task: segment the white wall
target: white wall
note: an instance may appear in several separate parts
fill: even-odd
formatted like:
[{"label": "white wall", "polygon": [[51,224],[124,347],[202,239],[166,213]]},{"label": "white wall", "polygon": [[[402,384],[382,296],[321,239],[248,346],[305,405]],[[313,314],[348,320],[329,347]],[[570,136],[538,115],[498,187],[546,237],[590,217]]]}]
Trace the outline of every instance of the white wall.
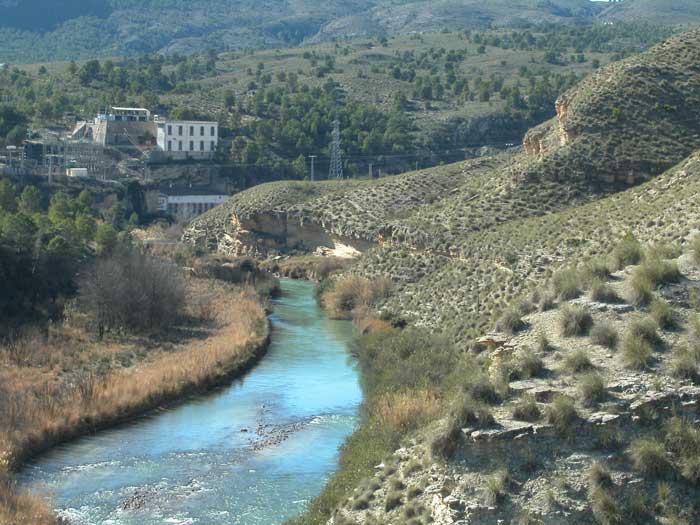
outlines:
[{"label": "white wall", "polygon": [[157,137],[158,149],[174,157],[185,156],[211,156],[216,150],[218,143],[218,122],[177,121],[166,121],[158,124],[158,130]]}]

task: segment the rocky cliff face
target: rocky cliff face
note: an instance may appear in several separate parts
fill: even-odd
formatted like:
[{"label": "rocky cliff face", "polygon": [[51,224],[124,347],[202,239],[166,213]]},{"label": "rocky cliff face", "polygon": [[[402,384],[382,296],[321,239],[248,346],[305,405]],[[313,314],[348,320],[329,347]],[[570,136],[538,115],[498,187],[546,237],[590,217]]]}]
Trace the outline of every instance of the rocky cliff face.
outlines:
[{"label": "rocky cliff face", "polygon": [[373,246],[383,243],[391,221],[405,216],[422,207],[430,205],[447,197],[472,174],[491,169],[500,162],[489,156],[433,170],[383,178],[376,181],[346,181],[309,184],[291,182],[264,184],[236,195],[227,203],[194,220],[185,231],[184,240],[190,244],[227,254],[265,257],[279,253],[325,251],[364,252]]}]

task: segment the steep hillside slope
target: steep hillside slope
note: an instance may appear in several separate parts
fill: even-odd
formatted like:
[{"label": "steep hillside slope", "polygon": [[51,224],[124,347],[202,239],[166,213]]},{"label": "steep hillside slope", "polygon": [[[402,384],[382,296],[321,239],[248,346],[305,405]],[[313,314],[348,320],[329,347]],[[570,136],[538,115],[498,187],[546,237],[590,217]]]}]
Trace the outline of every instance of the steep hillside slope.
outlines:
[{"label": "steep hillside slope", "polygon": [[[456,400],[447,419],[456,431],[444,441],[440,423],[427,428],[385,460],[358,486],[329,523],[344,525],[363,523],[425,523],[486,525],[496,523],[565,525],[629,523],[642,524],[692,524],[700,519],[698,472],[700,429],[697,424],[700,336],[697,295],[700,286],[700,253],[697,242],[680,257],[680,248],[662,253],[657,248],[648,248],[641,265],[631,265],[590,282],[585,270],[573,275],[579,285],[567,299],[546,300],[538,305],[520,304],[519,325],[510,333],[491,333],[465,353],[464,397]],[[669,191],[695,191],[699,160],[697,156],[668,179]],[[632,302],[639,277],[662,269],[647,305]],[[647,225],[643,232],[651,237],[672,238],[668,229]],[[558,291],[554,282],[537,290],[541,298]],[[681,215],[676,226],[698,218]],[[642,246],[627,240],[628,246],[641,250]],[[693,210],[687,203],[677,209]]]},{"label": "steep hillside slope", "polygon": [[542,159],[523,170],[526,176],[547,173],[566,181],[584,178],[600,183],[622,182],[633,183],[669,168],[696,147],[700,138],[700,31],[694,30],[672,38],[644,53],[621,62],[612,64],[590,76],[570,92],[565,93],[556,103],[557,118],[529,132],[524,141],[527,153]]},{"label": "steep hillside slope", "polygon": [[[413,323],[449,332],[456,340],[466,341],[486,329],[513,298],[523,293],[557,269],[585,257],[610,253],[613,246],[630,230],[643,241],[685,242],[700,219],[695,197],[700,189],[700,156],[695,154],[675,168],[649,182],[621,193],[558,212],[540,216],[514,220],[479,231],[460,235],[458,247],[451,253],[443,253],[433,250],[417,251],[387,244],[367,253],[360,263],[359,271],[369,275],[388,275],[394,277],[400,290],[386,305],[386,309]],[[443,224],[443,231],[450,235],[453,229],[451,224]],[[445,300],[445,290],[450,290],[449,299]],[[433,231],[428,237],[438,236]],[[461,222],[470,223],[468,217]]]},{"label": "steep hillside slope", "polygon": [[700,4],[694,0],[624,0],[626,1],[611,6],[602,13],[600,17],[607,20],[636,21],[647,21],[653,23],[671,25],[695,25],[700,23]]}]

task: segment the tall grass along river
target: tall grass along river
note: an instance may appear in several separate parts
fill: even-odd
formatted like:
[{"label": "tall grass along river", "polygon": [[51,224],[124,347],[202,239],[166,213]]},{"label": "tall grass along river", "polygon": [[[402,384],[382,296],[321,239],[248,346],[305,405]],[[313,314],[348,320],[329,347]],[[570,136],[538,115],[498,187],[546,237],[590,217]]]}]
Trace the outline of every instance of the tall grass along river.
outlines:
[{"label": "tall grass along river", "polygon": [[30,464],[18,476],[23,486],[50,499],[60,516],[72,524],[210,524],[275,525],[303,511],[308,501],[317,495],[336,467],[339,447],[355,426],[361,395],[356,369],[346,349],[354,330],[349,322],[328,320],[316,304],[311,283],[284,280],[281,297],[275,301],[271,345],[267,354],[256,368],[236,383],[207,397],[191,400],[183,405],[59,447]]}]

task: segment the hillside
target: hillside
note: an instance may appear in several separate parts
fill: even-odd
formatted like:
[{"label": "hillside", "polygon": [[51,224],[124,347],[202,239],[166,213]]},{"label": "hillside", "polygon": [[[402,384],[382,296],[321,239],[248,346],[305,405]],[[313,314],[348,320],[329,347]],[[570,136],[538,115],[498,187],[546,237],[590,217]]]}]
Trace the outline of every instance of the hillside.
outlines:
[{"label": "hillside", "polygon": [[98,0],[79,2],[72,0],[4,0],[0,6],[0,61],[30,61],[138,54],[147,52],[188,53],[214,48],[218,50],[284,46],[303,42],[361,35],[378,36],[413,32],[515,25],[591,21],[600,8],[587,0],[554,0],[546,2],[531,0],[501,0],[490,2],[444,0],[437,2],[423,0],[394,2],[387,0],[373,0],[290,2],[279,0],[256,2],[248,0],[166,0],[162,1]]},{"label": "hillside", "polygon": [[700,5],[693,0],[625,0],[625,1],[611,6],[600,14],[600,18],[608,20],[623,21],[645,21],[659,24],[688,26],[700,23]]},{"label": "hillside", "polygon": [[[615,244],[617,254],[623,245],[645,255],[641,264],[622,264],[621,270],[606,274],[604,257],[569,274],[576,284],[564,299],[556,278],[536,290],[540,303],[521,302],[510,332],[491,332],[471,347],[458,365],[463,391],[453,400],[447,416],[423,428],[370,471],[334,513],[331,524],[348,525],[361,523],[520,524],[693,524],[699,519],[697,471],[700,436],[697,421],[700,328],[697,297],[700,280],[698,243],[660,250],[658,245],[646,248],[630,240]],[[696,191],[696,179],[700,172],[700,157],[696,156],[667,179],[668,195]],[[676,237],[670,228],[638,227],[634,219],[617,218],[647,238],[688,240],[687,230]],[[647,303],[636,303],[640,277],[656,274]],[[687,212],[676,218],[675,226],[696,223],[698,217],[689,201],[675,208]],[[630,189],[627,199],[641,199],[643,195]],[[592,267],[601,275],[590,280]]]},{"label": "hillside", "polygon": [[[525,136],[525,153],[483,159],[370,182],[338,184],[331,195],[312,192],[302,203],[292,201],[259,206],[259,194],[278,195],[280,186],[263,186],[236,196],[231,203],[193,222],[188,234],[190,240],[232,252],[267,254],[348,244],[366,253],[359,261],[359,271],[367,275],[389,275],[400,287],[386,309],[414,324],[449,330],[457,340],[467,340],[533,279],[555,266],[571,246],[571,257],[590,240],[584,235],[570,239],[571,229],[557,230],[560,217],[579,206],[595,206],[601,202],[616,202],[615,192],[651,178],[651,191],[656,191],[654,177],[687,158],[700,144],[700,77],[698,73],[700,30],[675,37],[645,53],[606,67],[563,95],[557,103],[559,117]],[[268,223],[271,217],[294,225],[294,236],[272,232]],[[542,227],[556,237],[553,248],[543,252]],[[599,209],[584,221],[604,220]],[[443,290],[451,289],[450,301],[444,301]],[[438,191],[425,194],[425,185]],[[250,217],[262,219],[265,225],[257,224]],[[594,234],[595,241],[607,238]],[[607,194],[610,200],[598,201]]]}]

